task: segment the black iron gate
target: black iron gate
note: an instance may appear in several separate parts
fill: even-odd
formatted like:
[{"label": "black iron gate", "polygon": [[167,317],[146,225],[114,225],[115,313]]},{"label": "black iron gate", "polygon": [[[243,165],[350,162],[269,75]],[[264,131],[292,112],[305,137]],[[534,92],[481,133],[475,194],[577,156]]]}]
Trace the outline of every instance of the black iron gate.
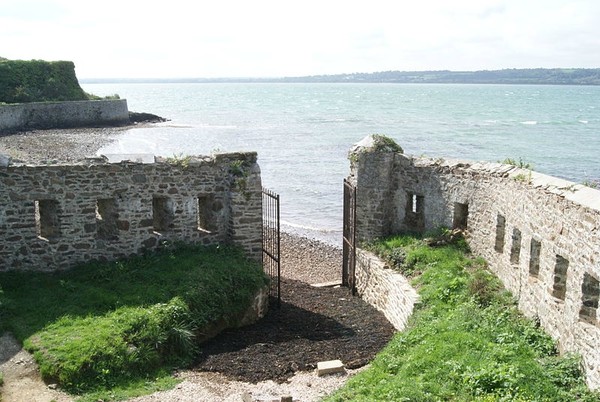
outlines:
[{"label": "black iron gate", "polygon": [[343,227],[343,254],[342,285],[352,289],[353,294],[356,293],[355,280],[356,250],[356,188],[348,179],[344,179]]},{"label": "black iron gate", "polygon": [[262,241],[262,257],[263,267],[270,279],[270,284],[269,295],[277,298],[277,305],[280,306],[281,300],[280,274],[281,270],[280,249],[280,199],[279,195],[267,189],[263,188],[262,193],[263,232]]}]

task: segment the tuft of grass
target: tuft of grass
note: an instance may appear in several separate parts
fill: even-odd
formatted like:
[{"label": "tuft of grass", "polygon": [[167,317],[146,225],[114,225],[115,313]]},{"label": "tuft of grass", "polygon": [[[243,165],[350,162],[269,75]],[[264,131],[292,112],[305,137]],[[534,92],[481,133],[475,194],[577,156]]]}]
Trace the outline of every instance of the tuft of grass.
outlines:
[{"label": "tuft of grass", "polygon": [[173,382],[166,378],[170,368],[186,366],[198,352],[198,340],[204,337],[203,331],[218,322],[235,325],[258,290],[266,284],[267,280],[259,264],[247,259],[238,248],[224,247],[179,246],[143,256],[107,263],[92,262],[68,271],[55,273],[13,272],[0,272],[0,311],[2,315],[0,331],[11,331],[36,358],[45,379],[57,382],[70,393],[119,392],[127,393],[144,392],[139,387],[159,387]]},{"label": "tuft of grass", "polygon": [[518,161],[515,161],[517,160],[511,158],[507,158],[500,162],[501,163],[514,166],[520,168],[524,169],[533,170],[533,166],[531,163],[525,162],[520,156]]},{"label": "tuft of grass", "polygon": [[581,184],[588,187],[589,187],[593,189],[599,189],[600,187],[600,179],[587,179]]},{"label": "tuft of grass", "polygon": [[402,153],[404,152],[401,146],[396,143],[393,139],[385,135],[379,134],[374,134],[372,135],[374,143],[374,150],[378,152],[393,152]]},{"label": "tuft of grass", "polygon": [[349,380],[344,387],[328,397],[325,401],[527,401],[600,401],[600,394],[587,390],[580,368],[580,357],[572,355],[559,357],[553,340],[539,328],[538,323],[527,319],[518,311],[513,299],[496,277],[486,270],[485,261],[471,257],[459,242],[442,245],[437,241],[409,236],[400,236],[370,245],[371,249],[383,251],[384,257],[397,248],[403,248],[405,255],[400,266],[412,273],[412,283],[420,292],[421,302],[411,318],[406,330],[397,334],[366,370]]},{"label": "tuft of grass", "polygon": [[183,169],[187,169],[192,159],[192,155],[185,155],[182,153],[178,153],[180,154],[175,154],[171,157],[168,157],[166,160],[169,164],[182,167]]}]

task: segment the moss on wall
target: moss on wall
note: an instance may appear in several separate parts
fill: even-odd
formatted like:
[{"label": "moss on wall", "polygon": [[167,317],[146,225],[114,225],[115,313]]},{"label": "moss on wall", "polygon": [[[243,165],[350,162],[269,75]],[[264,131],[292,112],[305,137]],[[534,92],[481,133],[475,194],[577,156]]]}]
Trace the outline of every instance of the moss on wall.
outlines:
[{"label": "moss on wall", "polygon": [[87,100],[89,98],[80,86],[76,77],[74,63],[69,61],[57,61],[49,62],[41,60],[33,60],[29,61],[0,59],[0,103],[19,103],[30,102]]}]

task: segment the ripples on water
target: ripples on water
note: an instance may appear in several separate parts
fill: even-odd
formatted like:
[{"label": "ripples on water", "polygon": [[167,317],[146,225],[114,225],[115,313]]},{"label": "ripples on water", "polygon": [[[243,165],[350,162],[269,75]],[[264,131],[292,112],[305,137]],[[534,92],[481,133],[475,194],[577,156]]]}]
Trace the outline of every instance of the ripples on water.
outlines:
[{"label": "ripples on water", "polygon": [[118,94],[127,99],[130,110],[153,113],[172,119],[168,123],[154,127],[127,130],[117,142],[102,149],[101,153],[134,153],[145,152],[166,156],[177,154],[206,154],[231,151],[258,151],[264,185],[282,196],[282,219],[288,229],[339,244],[341,235],[342,197],[342,180],[348,172],[347,150],[367,134],[378,133],[393,137],[409,154],[477,160],[499,161],[509,157],[532,163],[535,170],[579,182],[600,178],[600,168],[596,160],[600,154],[600,87],[566,86],[334,84],[83,84],[85,91],[100,95]]}]

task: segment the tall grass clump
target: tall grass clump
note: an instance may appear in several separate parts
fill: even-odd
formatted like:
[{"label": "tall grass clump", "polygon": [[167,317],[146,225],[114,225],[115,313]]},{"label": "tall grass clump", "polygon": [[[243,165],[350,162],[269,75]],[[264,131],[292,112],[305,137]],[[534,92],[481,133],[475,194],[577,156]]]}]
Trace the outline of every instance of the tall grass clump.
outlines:
[{"label": "tall grass clump", "polygon": [[406,329],[397,334],[366,370],[355,376],[341,389],[325,401],[583,401],[600,401],[600,394],[587,390],[580,368],[580,358],[574,355],[559,356],[553,340],[541,330],[536,322],[525,318],[517,309],[512,297],[501,285],[500,281],[486,269],[485,261],[471,257],[462,238],[445,231],[442,235],[423,239],[404,235],[366,246],[383,256],[393,268],[409,276],[420,295],[420,301]]},{"label": "tall grass clump", "polygon": [[54,273],[8,272],[0,273],[0,282],[3,292],[0,296],[0,331],[11,331],[34,356],[39,364],[42,376],[47,380],[57,382],[68,391],[74,393],[87,393],[100,390],[108,390],[146,382],[175,367],[186,366],[195,356],[199,347],[198,343],[213,326],[235,325],[250,304],[254,296],[267,282],[259,264],[249,260],[237,248],[182,246],[115,262],[85,264],[69,271]]}]

